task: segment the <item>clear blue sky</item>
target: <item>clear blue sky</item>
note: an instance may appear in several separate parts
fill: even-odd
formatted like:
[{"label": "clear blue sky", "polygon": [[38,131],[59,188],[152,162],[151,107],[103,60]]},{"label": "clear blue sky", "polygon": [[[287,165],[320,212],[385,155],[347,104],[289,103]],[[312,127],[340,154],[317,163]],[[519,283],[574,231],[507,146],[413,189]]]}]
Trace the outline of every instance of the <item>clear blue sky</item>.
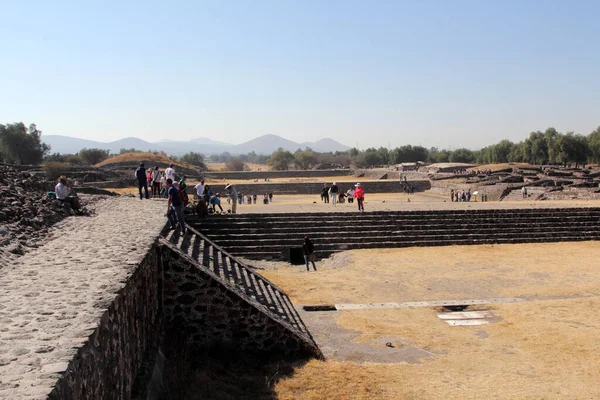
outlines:
[{"label": "clear blue sky", "polygon": [[208,137],[236,144],[270,132],[298,142],[330,137],[348,145],[360,147],[417,144],[447,148],[478,148],[505,138],[520,141],[531,131],[550,127],[587,134],[600,125],[600,1],[483,1],[284,1],[138,1],[55,1],[1,0],[0,47],[0,122],[34,122],[47,134],[60,134],[104,141],[133,136],[152,141]]}]

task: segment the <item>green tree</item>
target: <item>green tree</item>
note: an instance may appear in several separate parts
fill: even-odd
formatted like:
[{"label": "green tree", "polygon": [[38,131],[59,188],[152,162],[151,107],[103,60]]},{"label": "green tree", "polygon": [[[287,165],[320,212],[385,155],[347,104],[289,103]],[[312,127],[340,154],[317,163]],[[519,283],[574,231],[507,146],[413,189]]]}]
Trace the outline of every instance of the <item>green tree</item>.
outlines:
[{"label": "green tree", "polygon": [[294,160],[294,156],[288,151],[281,148],[280,147],[277,151],[273,152],[269,159],[267,160],[267,164],[274,170],[288,170],[290,163]]},{"label": "green tree", "polygon": [[195,152],[189,152],[184,155],[180,157],[180,160],[185,163],[196,166],[202,169],[205,169],[204,158],[202,154]]},{"label": "green tree", "polygon": [[475,157],[473,153],[474,152],[470,150],[465,148],[461,148],[451,152],[449,157],[449,161],[451,162],[460,163],[472,163],[475,161]]},{"label": "green tree", "polygon": [[587,138],[588,143],[590,150],[590,160],[595,163],[600,163],[600,127],[589,134]]},{"label": "green tree", "polygon": [[94,148],[90,149],[84,148],[78,154],[82,161],[86,164],[90,165],[94,165],[108,158],[110,154],[109,150]]},{"label": "green tree", "polygon": [[0,125],[0,153],[5,161],[18,164],[38,164],[42,162],[45,154],[49,152],[51,147],[41,141],[41,131],[38,130],[35,124],[31,124],[27,130],[23,123],[13,123],[15,124]]},{"label": "green tree", "polygon": [[294,163],[297,168],[304,169],[308,169],[312,165],[316,163],[316,159],[315,154],[311,151],[302,151],[298,150],[294,155]]},{"label": "green tree", "polygon": [[142,152],[142,150],[138,150],[134,148],[128,148],[130,149],[122,148],[121,148],[119,152],[119,154],[132,153],[137,153]]},{"label": "green tree", "polygon": [[559,143],[560,153],[559,158],[565,165],[570,162],[574,162],[576,167],[580,164],[586,165],[585,164],[591,153],[586,137],[582,135],[577,135],[572,132],[570,132],[565,135],[562,135],[559,139]]}]

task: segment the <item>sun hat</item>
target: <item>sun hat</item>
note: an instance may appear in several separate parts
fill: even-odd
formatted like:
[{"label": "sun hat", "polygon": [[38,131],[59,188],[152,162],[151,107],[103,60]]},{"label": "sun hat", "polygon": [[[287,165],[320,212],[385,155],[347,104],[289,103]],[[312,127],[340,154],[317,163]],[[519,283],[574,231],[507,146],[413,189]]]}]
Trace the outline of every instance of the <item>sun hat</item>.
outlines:
[{"label": "sun hat", "polygon": [[229,189],[231,186],[231,184],[227,184],[225,187],[225,189]]},{"label": "sun hat", "polygon": [[358,183],[354,186],[357,187],[361,187],[362,186],[361,183]]},{"label": "sun hat", "polygon": [[333,182],[333,185],[336,185],[336,182]]}]

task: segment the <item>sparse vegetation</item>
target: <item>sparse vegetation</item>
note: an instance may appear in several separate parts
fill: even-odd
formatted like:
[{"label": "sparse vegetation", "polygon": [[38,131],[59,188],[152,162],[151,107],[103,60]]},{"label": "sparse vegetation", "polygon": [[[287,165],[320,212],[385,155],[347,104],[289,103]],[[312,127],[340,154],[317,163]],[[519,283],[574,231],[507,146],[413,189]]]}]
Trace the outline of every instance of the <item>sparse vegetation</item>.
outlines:
[{"label": "sparse vegetation", "polygon": [[52,180],[55,180],[62,175],[66,174],[69,169],[70,165],[68,162],[52,161],[46,161],[43,165],[44,172],[47,177]]},{"label": "sparse vegetation", "polygon": [[109,150],[99,149],[87,149],[83,148],[78,154],[81,159],[85,164],[89,165],[93,165],[98,163],[108,158],[110,154]]}]

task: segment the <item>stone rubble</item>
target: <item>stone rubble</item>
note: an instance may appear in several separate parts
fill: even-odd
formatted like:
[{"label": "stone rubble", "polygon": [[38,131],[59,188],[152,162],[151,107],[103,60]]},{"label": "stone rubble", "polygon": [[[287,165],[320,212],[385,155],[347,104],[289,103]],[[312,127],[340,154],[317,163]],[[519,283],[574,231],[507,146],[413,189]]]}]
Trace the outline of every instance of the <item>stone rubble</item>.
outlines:
[{"label": "stone rubble", "polygon": [[[0,269],[13,262],[15,258],[40,245],[42,239],[47,233],[49,228],[59,221],[68,216],[75,215],[75,211],[70,207],[57,200],[46,199],[47,191],[54,191],[54,182],[47,180],[41,172],[33,173],[22,171],[5,164],[0,164]],[[87,215],[90,211],[85,208],[89,203],[98,199],[84,196],[79,199],[84,207],[83,214]]]}]

